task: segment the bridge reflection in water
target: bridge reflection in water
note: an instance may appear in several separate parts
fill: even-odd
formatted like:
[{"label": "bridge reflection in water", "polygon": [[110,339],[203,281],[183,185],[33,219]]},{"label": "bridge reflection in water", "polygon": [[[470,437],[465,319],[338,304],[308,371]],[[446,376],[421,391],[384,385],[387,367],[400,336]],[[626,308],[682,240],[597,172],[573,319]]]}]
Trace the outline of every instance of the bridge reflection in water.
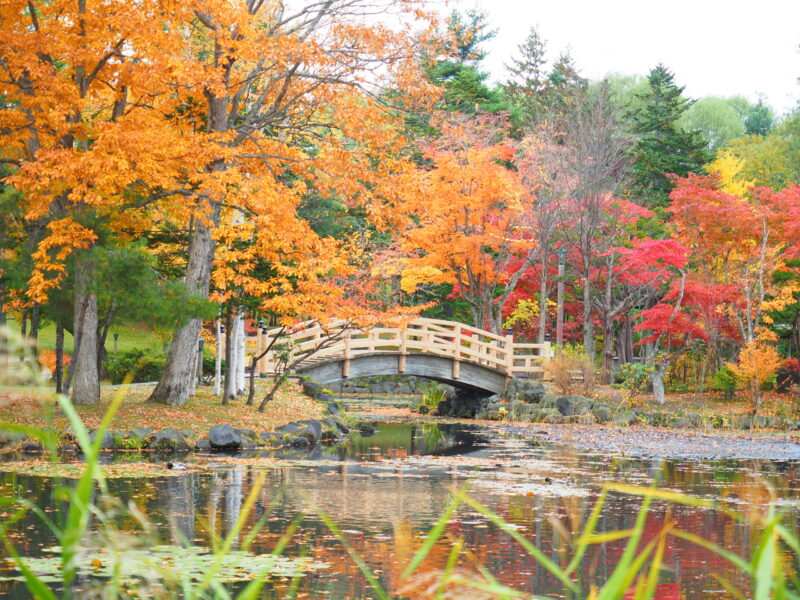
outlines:
[{"label": "bridge reflection in water", "polygon": [[308,375],[322,384],[350,377],[393,374],[418,375],[464,387],[485,390],[495,393],[502,392],[508,380],[514,377],[544,377],[544,361],[553,356],[550,343],[517,343],[511,335],[503,336],[457,322],[424,318],[418,318],[403,326],[395,327],[376,326],[368,329],[360,329],[345,321],[337,321],[324,325],[316,321],[301,323],[288,331],[280,328],[261,332],[249,338],[249,346],[257,357],[272,345],[270,350],[257,364],[258,374],[267,375],[282,371],[285,365],[295,363],[293,371]]}]

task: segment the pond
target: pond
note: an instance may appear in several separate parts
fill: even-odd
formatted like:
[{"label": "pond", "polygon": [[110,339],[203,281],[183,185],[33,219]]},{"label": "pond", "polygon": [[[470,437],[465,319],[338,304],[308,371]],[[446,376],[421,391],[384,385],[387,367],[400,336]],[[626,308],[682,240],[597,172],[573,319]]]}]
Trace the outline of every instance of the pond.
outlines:
[{"label": "pond", "polygon": [[[456,540],[464,540],[463,569],[474,571],[479,563],[506,585],[525,592],[563,598],[563,587],[510,537],[473,509],[461,507],[415,577],[401,582],[401,574],[429,529],[443,512],[456,489],[468,484],[470,495],[495,512],[555,561],[564,559],[568,539],[590,513],[603,482],[609,480],[645,486],[658,479],[659,487],[725,502],[742,511],[764,505],[771,487],[782,509],[795,516],[800,490],[800,463],[741,460],[707,461],[632,458],[599,451],[580,451],[499,428],[427,422],[377,422],[374,436],[355,435],[342,447],[260,453],[251,458],[193,454],[185,460],[197,468],[178,475],[164,471],[164,476],[108,479],[110,495],[135,502],[150,524],[149,544],[208,546],[214,536],[224,536],[237,520],[245,497],[261,472],[267,476],[247,523],[264,522],[251,547],[254,554],[269,552],[296,519],[303,515],[284,553],[290,557],[306,557],[317,566],[296,579],[290,570],[273,578],[261,598],[375,599],[376,595],[338,539],[323,522],[320,511],[329,517],[386,588],[404,598],[419,598],[432,581],[424,575],[443,567]],[[744,577],[723,559],[684,540],[668,537],[657,598],[729,598],[720,578],[746,589]],[[750,555],[750,527],[708,508],[654,502],[647,516],[646,536],[655,536],[667,522],[739,554]],[[0,473],[0,495],[7,498],[16,490],[56,521],[67,509],[57,489],[70,480]],[[581,565],[581,584],[585,591],[607,579],[625,547],[622,539],[594,545]],[[37,516],[29,515],[13,527],[16,548],[24,556],[46,556],[57,540]],[[610,493],[596,530],[611,531],[632,528],[640,502],[636,497]],[[124,507],[110,508],[109,517],[121,532],[141,527]],[[0,580],[0,598],[27,598],[23,583]],[[132,460],[130,454],[107,456],[108,461]],[[100,547],[107,543],[102,537],[94,542]],[[90,586],[91,576],[79,583]],[[0,575],[16,575],[11,568]]]}]

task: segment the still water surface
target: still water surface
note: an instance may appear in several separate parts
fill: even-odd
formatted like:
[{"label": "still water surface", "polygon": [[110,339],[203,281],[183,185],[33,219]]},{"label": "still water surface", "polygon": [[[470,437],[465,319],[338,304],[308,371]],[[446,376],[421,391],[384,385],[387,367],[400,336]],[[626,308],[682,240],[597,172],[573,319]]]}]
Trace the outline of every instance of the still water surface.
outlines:
[{"label": "still water surface", "polygon": [[[268,552],[299,514],[303,516],[286,554],[310,556],[331,566],[301,578],[297,598],[368,599],[376,596],[338,541],[322,523],[318,509],[329,515],[387,588],[402,597],[415,598],[426,582],[423,577],[404,588],[399,577],[426,533],[445,508],[454,489],[469,483],[471,495],[499,514],[554,559],[563,561],[566,539],[589,513],[605,480],[646,485],[658,478],[660,487],[711,499],[722,499],[741,511],[762,506],[771,487],[781,507],[796,520],[800,483],[799,463],[746,460],[704,461],[625,458],[601,452],[581,452],[496,430],[462,424],[376,423],[377,433],[369,438],[357,435],[344,447],[263,454],[278,459],[272,464],[250,464],[216,456],[191,456],[186,461],[200,460],[203,469],[178,476],[108,480],[110,494],[133,502],[150,518],[160,543],[208,545],[212,531],[223,536],[236,521],[243,502],[259,472],[266,472],[267,479],[249,523],[265,518],[265,527],[254,541],[254,552]],[[462,539],[472,559],[463,561],[464,569],[474,569],[469,560],[482,564],[503,583],[525,592],[562,597],[561,586],[510,538],[477,513],[465,508],[458,512],[422,570],[443,568],[454,540]],[[670,537],[657,598],[729,598],[716,577],[723,576],[735,585],[745,585],[739,573],[719,558],[688,543]],[[750,553],[750,528],[710,509],[653,503],[647,522],[647,536],[655,536],[667,521],[739,554]],[[65,481],[0,473],[0,494],[9,495],[14,487],[56,519],[66,508],[53,491]],[[624,541],[595,545],[582,566],[582,582],[586,590],[606,579],[622,553]],[[640,501],[632,497],[612,494],[604,507],[598,529],[606,532],[632,527]],[[18,551],[34,557],[57,542],[38,518],[32,516],[16,526]],[[273,599],[288,597],[291,581],[275,581],[262,597]],[[0,597],[27,598],[20,585],[0,582]],[[135,528],[135,522],[123,512],[114,521],[122,530]],[[131,460],[130,455],[110,456],[108,460]]]}]

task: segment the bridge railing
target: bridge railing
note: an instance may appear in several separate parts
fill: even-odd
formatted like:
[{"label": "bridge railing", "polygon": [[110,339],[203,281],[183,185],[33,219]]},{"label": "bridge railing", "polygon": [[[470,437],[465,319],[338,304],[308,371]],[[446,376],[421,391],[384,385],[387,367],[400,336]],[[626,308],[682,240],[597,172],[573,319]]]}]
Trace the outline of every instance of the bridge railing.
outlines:
[{"label": "bridge railing", "polygon": [[261,375],[275,373],[287,362],[303,359],[297,366],[337,358],[344,360],[343,376],[347,376],[347,361],[361,354],[394,353],[399,355],[398,372],[404,372],[405,357],[411,354],[424,354],[448,357],[454,361],[453,377],[458,379],[460,362],[466,362],[483,365],[511,376],[533,376],[544,373],[544,364],[552,355],[551,344],[516,343],[511,335],[502,336],[464,324],[437,319],[417,318],[404,327],[375,327],[365,330],[353,328],[344,320],[323,325],[315,322],[299,324],[290,332],[274,329],[257,335],[255,341],[249,344],[259,355],[275,336],[282,335],[273,348],[256,366]]}]

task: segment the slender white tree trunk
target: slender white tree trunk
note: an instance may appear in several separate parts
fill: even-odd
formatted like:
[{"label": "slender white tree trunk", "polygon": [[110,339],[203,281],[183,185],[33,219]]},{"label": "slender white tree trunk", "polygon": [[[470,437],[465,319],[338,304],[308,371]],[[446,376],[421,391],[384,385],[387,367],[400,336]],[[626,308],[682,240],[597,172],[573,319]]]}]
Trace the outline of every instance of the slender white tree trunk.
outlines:
[{"label": "slender white tree trunk", "polygon": [[236,389],[235,380],[235,337],[235,316],[228,311],[226,315],[225,350],[225,371],[223,395],[222,401],[224,405],[235,398]]},{"label": "slender white tree trunk", "polygon": [[539,329],[537,339],[538,344],[544,343],[546,335],[548,292],[547,255],[544,251],[541,258],[540,294],[540,304]]},{"label": "slender white tree trunk", "polygon": [[215,365],[214,388],[214,392],[215,396],[220,396],[221,392],[221,374],[222,348],[221,319],[217,318],[216,321],[216,348]]},{"label": "slender white tree trunk", "polygon": [[246,387],[246,377],[245,373],[246,359],[246,344],[244,324],[244,315],[240,312],[237,316],[237,356],[236,369],[237,395],[245,393]]},{"label": "slender white tree trunk", "polygon": [[592,321],[591,314],[592,303],[591,298],[591,288],[587,275],[587,280],[584,285],[583,296],[584,307],[583,311],[584,331],[584,350],[593,361],[595,356],[594,333],[594,325]]}]

